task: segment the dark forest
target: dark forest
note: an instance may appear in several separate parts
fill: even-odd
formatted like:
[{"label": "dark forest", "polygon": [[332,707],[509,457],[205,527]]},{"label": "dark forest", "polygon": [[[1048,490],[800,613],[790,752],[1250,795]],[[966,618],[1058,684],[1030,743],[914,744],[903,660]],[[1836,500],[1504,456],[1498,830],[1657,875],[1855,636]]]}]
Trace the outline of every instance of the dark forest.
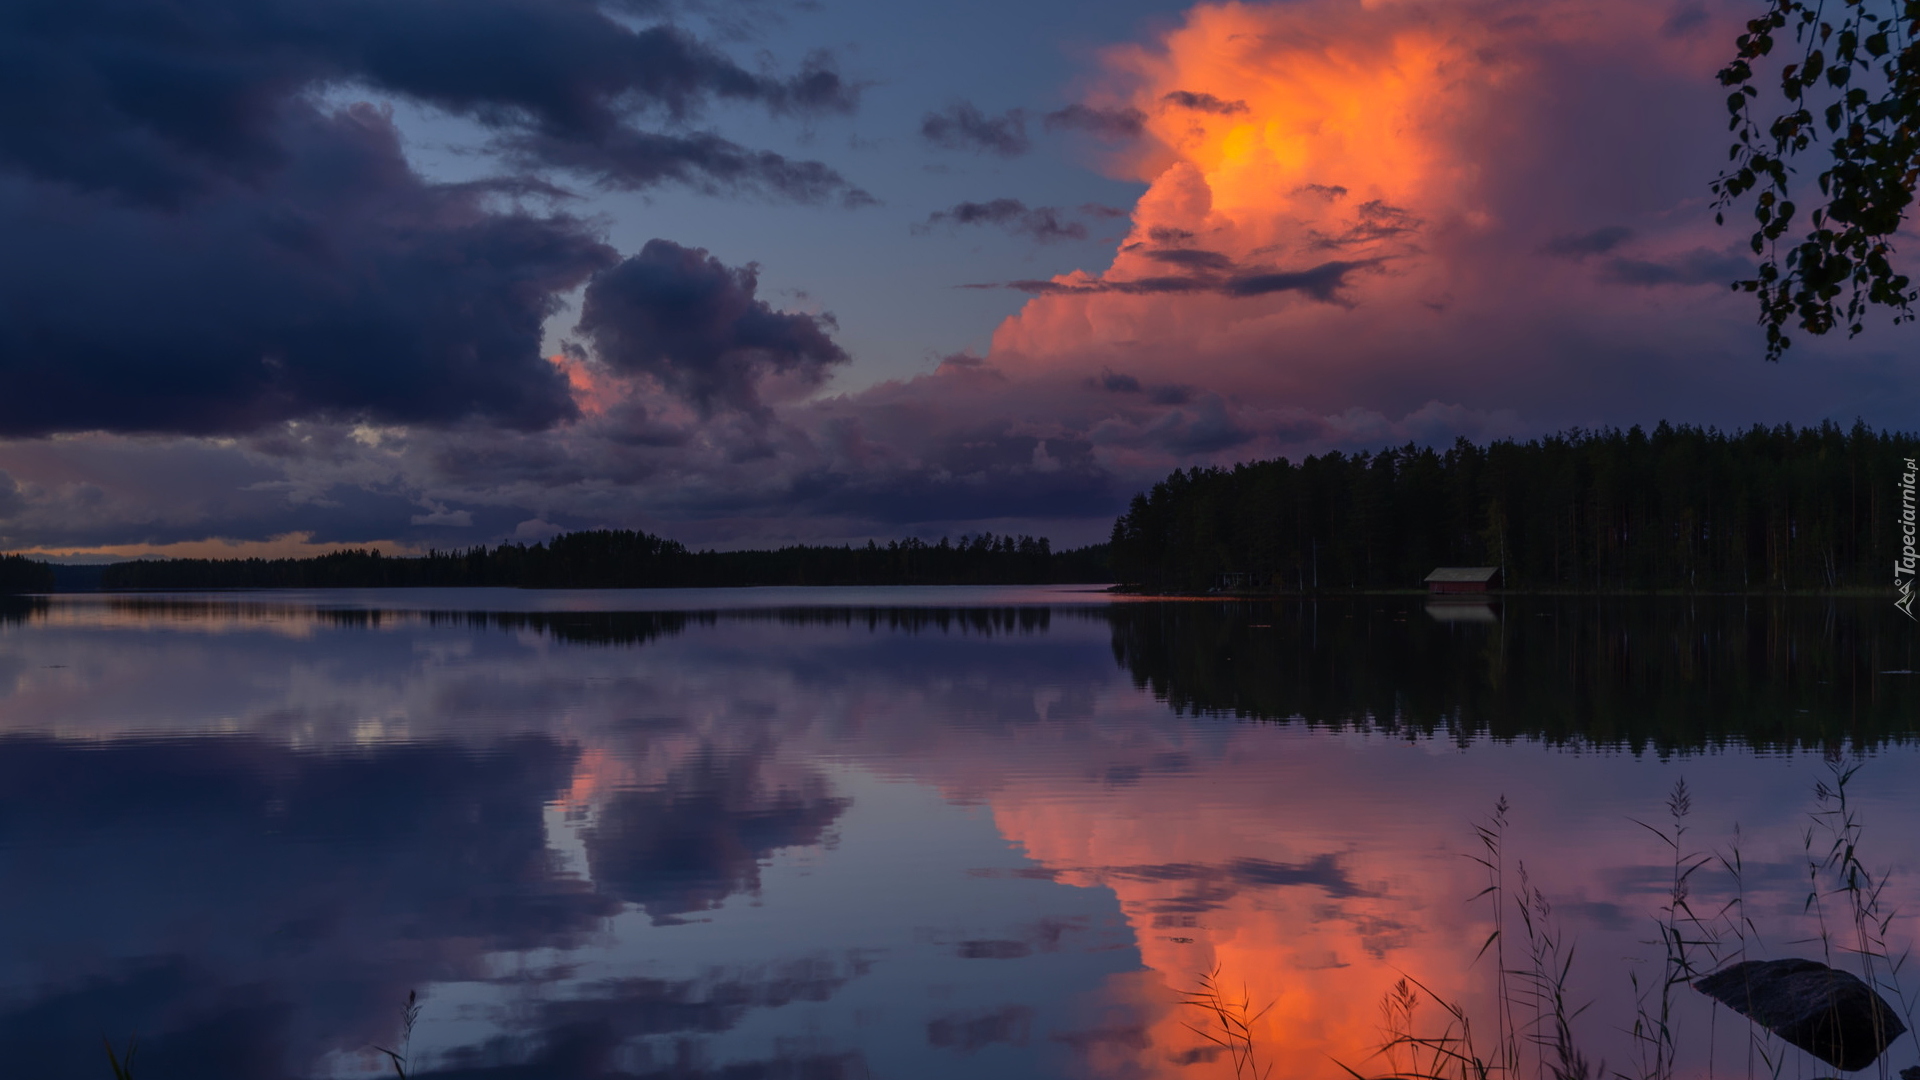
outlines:
[{"label": "dark forest", "polygon": [[1416,446],[1176,472],[1135,499],[1113,528],[1111,557],[1116,579],[1153,589],[1199,591],[1227,583],[1263,590],[1309,592],[1416,588],[1435,566],[1500,566],[1508,589],[1531,591],[1747,591],[1888,589],[1898,548],[1902,461],[1920,455],[1920,436],[1837,426],[1759,428],[1733,433],[1662,423],[1653,430],[1572,431],[1529,442],[1499,441],[1482,448],[1462,439],[1444,451]]}]

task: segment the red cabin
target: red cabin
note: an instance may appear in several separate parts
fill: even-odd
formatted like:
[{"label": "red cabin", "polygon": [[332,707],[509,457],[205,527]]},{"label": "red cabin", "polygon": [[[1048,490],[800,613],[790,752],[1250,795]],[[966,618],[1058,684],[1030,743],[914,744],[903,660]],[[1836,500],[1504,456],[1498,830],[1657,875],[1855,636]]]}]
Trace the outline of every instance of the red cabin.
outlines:
[{"label": "red cabin", "polygon": [[1501,588],[1503,584],[1502,570],[1498,567],[1442,567],[1434,569],[1424,580],[1431,594],[1483,593]]}]

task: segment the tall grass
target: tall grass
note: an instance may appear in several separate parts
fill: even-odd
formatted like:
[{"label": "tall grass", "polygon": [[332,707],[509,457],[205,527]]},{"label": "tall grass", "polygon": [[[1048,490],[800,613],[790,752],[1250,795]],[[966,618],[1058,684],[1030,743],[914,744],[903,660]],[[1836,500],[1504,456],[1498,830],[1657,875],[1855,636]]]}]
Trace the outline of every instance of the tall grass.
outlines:
[{"label": "tall grass", "polygon": [[[1682,1002],[1698,979],[1765,948],[1747,906],[1745,864],[1738,827],[1724,850],[1699,850],[1688,837],[1693,796],[1683,779],[1668,794],[1664,823],[1639,822],[1663,847],[1664,897],[1652,917],[1660,951],[1655,970],[1629,969],[1634,1013],[1620,1029],[1629,1039],[1630,1059],[1613,1069],[1584,1050],[1574,1027],[1591,1003],[1576,1003],[1569,994],[1577,945],[1564,931],[1545,892],[1531,881],[1523,861],[1508,862],[1509,802],[1502,796],[1487,819],[1473,825],[1480,850],[1467,856],[1484,869],[1486,884],[1471,900],[1487,902],[1491,929],[1471,963],[1493,962],[1491,1034],[1477,1032],[1469,1009],[1407,974],[1382,997],[1382,1040],[1375,1053],[1389,1071],[1372,1076],[1338,1062],[1356,1080],[1670,1080],[1694,1070],[1682,1066]],[[1812,919],[1816,936],[1784,944],[1819,944],[1827,965],[1851,956],[1868,988],[1897,1003],[1917,1052],[1920,1040],[1913,1023],[1914,1000],[1901,981],[1910,952],[1893,948],[1889,934],[1897,915],[1885,893],[1890,871],[1873,871],[1862,858],[1864,825],[1850,786],[1862,764],[1831,755],[1803,839],[1808,887],[1802,913]],[[1736,1013],[1749,1033],[1744,1076],[1781,1078],[1792,1058],[1786,1043]],[[1695,876],[1715,866],[1731,886],[1726,899],[1702,909]],[[1716,1077],[1723,1063],[1715,1059],[1720,1005],[1713,1001],[1708,1016],[1706,1076]],[[1424,995],[1438,1008],[1431,1021],[1416,1025]],[[1890,1067],[1884,1054],[1875,1062],[1880,1078],[1886,1080]],[[1919,1067],[1903,1071],[1902,1080],[1920,1080]]]},{"label": "tall grass", "polygon": [[115,1080],[132,1080],[132,1064],[137,1044],[133,1038],[129,1038],[124,1056],[117,1054],[111,1040],[103,1037],[106,1051]]},{"label": "tall grass", "polygon": [[1198,988],[1182,995],[1181,1004],[1201,1010],[1208,1019],[1202,1025],[1184,1024],[1189,1029],[1228,1053],[1237,1079],[1269,1080],[1274,1065],[1270,1062],[1263,1067],[1258,1061],[1255,1025],[1274,1007],[1272,1002],[1256,1011],[1246,987],[1242,985],[1239,997],[1232,997],[1224,989],[1220,976],[1220,967],[1216,966],[1200,976]]},{"label": "tall grass", "polygon": [[[1913,1003],[1899,978],[1910,953],[1904,946],[1896,956],[1889,947],[1888,930],[1899,912],[1884,901],[1884,889],[1891,875],[1884,871],[1877,876],[1859,858],[1865,828],[1859,812],[1849,795],[1849,785],[1863,763],[1848,763],[1836,758],[1829,761],[1830,780],[1816,783],[1817,809],[1804,837],[1809,888],[1804,908],[1815,915],[1825,961],[1833,967],[1835,950],[1854,955],[1863,981],[1882,996],[1891,996],[1901,1012],[1916,1050],[1920,1050],[1920,1035],[1914,1031]],[[1845,898],[1843,913],[1852,931],[1850,941],[1837,944],[1828,924],[1824,895]],[[1884,1056],[1877,1064],[1881,1077],[1888,1075]],[[1874,1015],[1876,1040],[1882,1035],[1878,1013]]]},{"label": "tall grass", "polygon": [[416,991],[410,991],[406,1001],[401,1010],[399,1051],[376,1045],[372,1048],[387,1056],[392,1064],[399,1080],[408,1080],[407,1068],[409,1060],[411,1036],[420,1012]]}]

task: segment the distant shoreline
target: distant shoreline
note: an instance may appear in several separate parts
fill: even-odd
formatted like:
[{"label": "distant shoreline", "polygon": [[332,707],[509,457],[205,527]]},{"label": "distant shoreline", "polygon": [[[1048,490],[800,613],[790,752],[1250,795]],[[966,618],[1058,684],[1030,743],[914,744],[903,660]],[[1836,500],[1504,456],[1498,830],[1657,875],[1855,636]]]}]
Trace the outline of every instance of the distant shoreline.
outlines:
[{"label": "distant shoreline", "polygon": [[1066,588],[1127,598],[1191,601],[1332,600],[1380,598],[1426,599],[1436,603],[1461,606],[1517,599],[1556,598],[1598,599],[1615,598],[1689,599],[1727,598],[1846,599],[1886,599],[1896,594],[1892,589],[1858,587],[1826,590],[1516,589],[1467,594],[1433,594],[1421,589],[1365,589],[1189,591],[1153,589],[1132,585],[1086,582],[978,581],[968,582],[891,582],[809,584],[781,582],[680,585],[352,584],[127,587],[61,588],[12,595],[22,598],[101,595],[225,594],[417,590],[422,589],[495,589],[545,593],[568,591],[631,591],[640,592],[766,589],[819,589],[850,590],[896,588],[934,589],[987,588]]}]

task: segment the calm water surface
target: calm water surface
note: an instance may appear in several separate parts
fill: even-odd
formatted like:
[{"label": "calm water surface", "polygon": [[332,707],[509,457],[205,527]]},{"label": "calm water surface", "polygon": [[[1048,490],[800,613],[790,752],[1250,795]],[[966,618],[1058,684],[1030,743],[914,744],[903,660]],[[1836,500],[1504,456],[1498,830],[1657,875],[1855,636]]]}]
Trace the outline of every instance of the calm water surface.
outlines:
[{"label": "calm water surface", "polygon": [[[372,1044],[391,1045],[407,992],[421,992],[413,1075],[441,1077],[1226,1077],[1233,1068],[1186,1026],[1203,1018],[1178,1001],[1209,970],[1269,1012],[1255,1030],[1276,1077],[1339,1077],[1335,1058],[1379,1075],[1380,997],[1405,973],[1479,1011],[1491,1008],[1492,961],[1474,959],[1492,926],[1474,831],[1507,798],[1509,884],[1525,869],[1576,954],[1580,1038],[1616,1066],[1630,1059],[1631,973],[1659,975],[1653,920],[1668,893],[1668,851],[1634,818],[1664,828],[1675,781],[1689,785],[1688,850],[1740,849],[1759,957],[1821,954],[1806,900],[1809,811],[1833,749],[1865,755],[1850,792],[1866,823],[1867,861],[1894,871],[1887,904],[1920,912],[1920,688],[1912,627],[1881,601],[1552,601],[1429,608],[1419,599],[1269,604],[1116,602],[1086,588],[589,592],[462,590],[63,597],[0,611],[0,1053],[8,1076],[107,1077],[101,1036],[138,1036],[141,1080],[391,1076]],[[1744,1029],[1683,996],[1692,1074],[1739,1075],[1746,1066]],[[1734,886],[1711,866],[1695,877],[1695,904],[1718,907]],[[1817,1064],[1789,1055],[1784,1075],[1824,1075]],[[1895,1069],[1920,1059],[1909,1041],[1889,1055]]]}]

